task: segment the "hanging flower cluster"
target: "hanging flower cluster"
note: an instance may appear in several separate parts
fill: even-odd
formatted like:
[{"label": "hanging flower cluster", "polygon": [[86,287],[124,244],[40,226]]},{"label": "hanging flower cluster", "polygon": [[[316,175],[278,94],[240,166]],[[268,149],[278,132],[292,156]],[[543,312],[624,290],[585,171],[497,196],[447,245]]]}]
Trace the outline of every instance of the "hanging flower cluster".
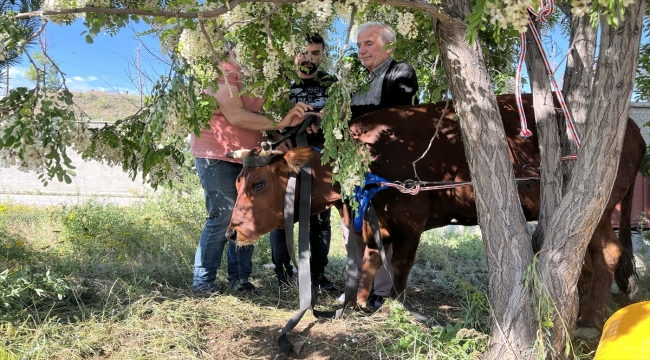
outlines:
[{"label": "hanging flower cluster", "polygon": [[590,12],[591,4],[591,0],[572,0],[571,3],[572,8],[571,9],[571,13],[575,16],[581,17]]},{"label": "hanging flower cluster", "polygon": [[[76,0],[45,0],[43,4],[43,11],[52,10],[60,10],[67,9],[76,8]],[[49,20],[57,24],[69,24],[73,22],[78,18],[79,14],[64,14],[60,15],[46,16]]]},{"label": "hanging flower cluster", "polygon": [[488,0],[486,3],[486,8],[490,18],[490,23],[502,29],[506,29],[508,25],[512,25],[515,30],[521,33],[527,31],[528,19],[528,7],[532,6],[533,4],[532,0],[506,0],[498,2],[493,2]]},{"label": "hanging flower cluster", "polygon": [[315,20],[323,23],[327,23],[329,22],[333,12],[333,7],[332,0],[306,0],[296,5],[296,11],[300,14],[304,15],[313,14],[317,16]]},{"label": "hanging flower cluster", "polygon": [[48,174],[49,179],[55,175],[60,176],[64,170],[61,164],[68,165],[69,160],[62,149],[69,145],[76,151],[81,151],[91,144],[90,137],[86,122],[78,121],[72,109],[71,102],[72,95],[66,91],[53,94],[45,94],[37,91],[24,88],[19,88],[11,91],[9,95],[0,101],[0,163],[0,167],[17,166],[20,171],[31,171],[41,174]]},{"label": "hanging flower cluster", "polygon": [[93,151],[85,157],[113,167],[114,166],[121,166],[124,161],[124,149],[121,143],[117,142],[113,144],[109,144],[108,142],[100,141],[95,141]]},{"label": "hanging flower cluster", "polygon": [[[191,65],[199,78],[206,82],[214,82],[219,78],[220,73],[217,67],[218,63],[215,58],[212,49],[215,45],[214,36],[210,38],[206,38],[203,32],[199,29],[185,28],[179,37],[178,46],[180,56]],[[208,35],[214,35],[216,30],[210,24],[206,24],[205,28]]]},{"label": "hanging flower cluster", "polygon": [[[137,9],[150,10],[159,8],[161,4],[159,0],[119,0],[115,1],[107,0],[44,0],[42,8],[43,11],[54,11],[58,10],[82,8],[88,7],[101,8],[114,8]],[[46,16],[49,20],[57,24],[69,24],[75,21],[76,19],[85,17],[85,13],[81,13],[77,14],[63,14]]]},{"label": "hanging flower cluster", "polygon": [[415,21],[415,17],[413,13],[407,12],[401,12],[396,16],[398,17],[397,26],[397,32],[409,39],[414,39],[418,36],[418,32],[417,27]]}]

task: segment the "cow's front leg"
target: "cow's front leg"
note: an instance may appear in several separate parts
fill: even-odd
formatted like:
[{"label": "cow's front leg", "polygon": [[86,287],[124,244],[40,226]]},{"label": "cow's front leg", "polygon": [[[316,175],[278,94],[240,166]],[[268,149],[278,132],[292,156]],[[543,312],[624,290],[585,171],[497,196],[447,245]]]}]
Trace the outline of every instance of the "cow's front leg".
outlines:
[{"label": "cow's front leg", "polygon": [[359,287],[357,295],[357,302],[360,307],[366,307],[368,297],[371,291],[374,280],[378,270],[382,264],[381,256],[378,250],[366,246],[363,257],[361,274],[359,283]]}]

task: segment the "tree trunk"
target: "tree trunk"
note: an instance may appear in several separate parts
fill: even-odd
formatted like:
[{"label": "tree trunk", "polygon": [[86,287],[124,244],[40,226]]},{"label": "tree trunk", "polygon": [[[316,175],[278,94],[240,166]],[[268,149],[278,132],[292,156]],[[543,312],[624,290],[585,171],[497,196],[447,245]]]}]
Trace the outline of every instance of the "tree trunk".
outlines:
[{"label": "tree trunk", "polygon": [[589,240],[603,212],[615,179],[628,117],[642,29],[642,22],[645,6],[645,0],[638,0],[627,8],[625,21],[621,21],[619,28],[612,28],[601,18],[602,32],[598,64],[587,115],[586,129],[581,148],[566,195],[550,220],[549,227],[540,255],[540,275],[550,298],[554,303],[553,319],[554,327],[547,329],[550,333],[547,343],[560,354],[568,338],[574,331],[578,308],[577,283],[580,275],[581,265]]},{"label": "tree trunk", "polygon": [[[563,93],[570,113],[574,122],[579,136],[584,135],[586,118],[591,95],[591,90],[593,81],[596,44],[596,33],[590,23],[588,14],[581,17],[573,17],[571,21],[571,31],[566,69],[564,74],[563,87]],[[575,144],[573,136],[567,127],[563,116],[558,116],[559,127],[562,131],[559,136],[563,155],[577,154],[578,150]],[[563,172],[566,176],[563,186],[563,191],[566,192],[571,173],[575,163],[574,159],[562,162]],[[571,16],[570,7],[566,6],[561,7],[566,16]]]},{"label": "tree trunk", "polygon": [[[439,23],[436,37],[453,96],[455,108],[458,115],[474,189],[480,227],[486,249],[489,277],[489,297],[491,308],[491,333],[490,348],[486,355],[490,359],[521,359],[532,358],[532,349],[535,339],[532,298],[530,291],[523,286],[524,271],[532,261],[533,253],[518,195],[504,130],[482,52],[477,42],[470,46],[466,40],[466,28],[463,23]],[[447,10],[455,19],[464,19],[470,10],[469,0],[456,0],[446,4]]]},{"label": "tree trunk", "polygon": [[541,169],[540,189],[541,193],[540,206],[540,213],[537,226],[533,235],[533,247],[536,252],[541,248],[548,224],[547,224],[562,198],[561,186],[562,182],[562,175],[560,159],[561,156],[556,113],[551,90],[551,84],[543,56],[536,42],[532,30],[528,29],[526,36],[527,43],[526,62],[533,95],[533,106],[535,110],[535,117],[541,160]]}]

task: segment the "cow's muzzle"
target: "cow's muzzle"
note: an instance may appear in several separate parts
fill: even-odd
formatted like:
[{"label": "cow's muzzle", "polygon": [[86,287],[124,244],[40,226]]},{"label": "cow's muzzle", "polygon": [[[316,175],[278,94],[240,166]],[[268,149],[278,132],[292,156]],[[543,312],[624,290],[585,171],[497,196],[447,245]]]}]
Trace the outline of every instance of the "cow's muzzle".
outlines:
[{"label": "cow's muzzle", "polygon": [[237,232],[234,230],[228,230],[225,235],[228,240],[236,245],[237,243]]}]

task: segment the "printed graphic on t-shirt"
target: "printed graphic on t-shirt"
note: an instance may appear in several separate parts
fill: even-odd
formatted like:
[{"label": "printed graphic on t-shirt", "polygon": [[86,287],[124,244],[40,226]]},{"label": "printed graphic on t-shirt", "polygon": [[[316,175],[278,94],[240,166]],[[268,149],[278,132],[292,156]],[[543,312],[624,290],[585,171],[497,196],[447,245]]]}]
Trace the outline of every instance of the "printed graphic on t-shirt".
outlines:
[{"label": "printed graphic on t-shirt", "polygon": [[330,85],[337,81],[336,77],[330,75],[322,71],[319,71],[317,77],[310,79],[303,79],[296,83],[293,81],[290,94],[290,100],[294,105],[298,102],[302,102],[312,106],[317,112],[324,108],[327,98],[326,92]]},{"label": "printed graphic on t-shirt", "polygon": [[319,86],[299,88],[292,88],[290,96],[292,103],[302,102],[311,105],[315,110],[319,110],[324,108],[327,99],[326,92],[326,88]]}]

